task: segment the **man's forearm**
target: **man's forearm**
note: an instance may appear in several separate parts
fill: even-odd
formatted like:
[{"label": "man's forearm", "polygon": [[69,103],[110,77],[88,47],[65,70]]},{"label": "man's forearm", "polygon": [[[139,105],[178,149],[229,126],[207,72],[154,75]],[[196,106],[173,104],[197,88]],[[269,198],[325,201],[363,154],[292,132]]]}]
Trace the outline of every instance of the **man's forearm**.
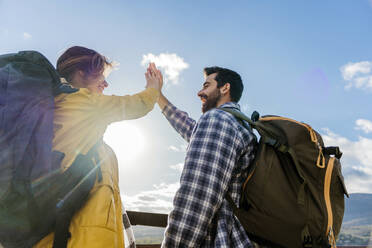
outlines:
[{"label": "man's forearm", "polygon": [[168,105],[169,103],[170,105],[170,103],[166,97],[165,97],[161,92],[157,102],[162,112],[164,108],[164,107]]},{"label": "man's forearm", "polygon": [[164,115],[175,130],[188,142],[189,142],[192,132],[196,123],[193,119],[189,117],[187,113],[179,110],[169,102],[165,96],[161,94],[158,99],[158,103],[161,110]]}]

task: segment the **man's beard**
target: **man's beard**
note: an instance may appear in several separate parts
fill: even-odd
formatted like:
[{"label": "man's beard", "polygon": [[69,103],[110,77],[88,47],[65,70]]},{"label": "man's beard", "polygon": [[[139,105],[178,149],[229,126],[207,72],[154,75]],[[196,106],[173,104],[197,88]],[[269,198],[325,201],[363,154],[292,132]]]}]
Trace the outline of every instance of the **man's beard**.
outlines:
[{"label": "man's beard", "polygon": [[212,109],[217,107],[217,104],[221,97],[221,94],[218,88],[216,90],[211,93],[208,97],[206,95],[202,95],[202,97],[206,99],[206,101],[203,105],[202,103],[202,112],[204,113]]}]

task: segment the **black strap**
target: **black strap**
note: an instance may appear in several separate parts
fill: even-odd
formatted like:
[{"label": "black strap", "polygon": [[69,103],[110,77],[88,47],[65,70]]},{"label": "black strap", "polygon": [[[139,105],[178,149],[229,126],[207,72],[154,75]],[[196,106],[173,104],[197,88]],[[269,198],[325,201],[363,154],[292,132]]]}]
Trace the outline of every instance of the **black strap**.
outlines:
[{"label": "black strap", "polygon": [[57,213],[56,224],[55,233],[53,243],[53,248],[66,248],[67,246],[68,241],[71,236],[69,229],[70,222],[72,218],[73,214],[66,211],[59,210],[59,212],[57,209]]},{"label": "black strap", "polygon": [[97,152],[97,148],[100,143],[101,145],[101,140],[95,144],[88,152],[85,156],[87,156],[88,159],[93,159],[94,157],[96,165],[91,169],[89,173],[85,175],[77,185],[57,203],[56,207],[58,208],[56,209],[62,209],[65,202],[71,197],[72,193],[76,192],[80,187],[93,173],[97,172],[98,174],[98,181],[101,181],[102,179],[102,173],[100,169],[100,163],[99,158]]},{"label": "black strap", "polygon": [[265,143],[273,147],[277,150],[283,153],[287,153],[289,151],[290,147],[286,145],[283,144],[277,140],[269,137],[270,136],[263,135],[262,138],[264,143]]},{"label": "black strap", "polygon": [[230,206],[232,209],[235,215],[237,215],[237,212],[238,208],[231,197],[229,193],[226,193],[226,197],[225,197],[228,202],[229,202]]},{"label": "black strap", "polygon": [[335,147],[331,146],[332,147],[323,147],[323,154],[328,155],[333,155],[338,159],[340,159],[341,158],[343,153],[340,151],[339,147]]},{"label": "black strap", "polygon": [[71,236],[69,230],[69,226],[72,218],[75,212],[79,206],[72,206],[73,202],[78,199],[75,197],[84,198],[88,195],[90,190],[93,186],[94,182],[91,183],[91,186],[87,186],[87,182],[89,185],[89,180],[91,180],[93,174],[97,173],[98,177],[98,181],[102,181],[102,175],[100,167],[101,162],[98,155],[97,148],[103,142],[100,140],[89,150],[85,156],[89,160],[95,159],[95,166],[82,178],[78,184],[74,186],[72,190],[64,196],[61,200],[57,202],[56,209],[56,222],[55,233],[53,243],[53,248],[66,248],[68,241]]}]

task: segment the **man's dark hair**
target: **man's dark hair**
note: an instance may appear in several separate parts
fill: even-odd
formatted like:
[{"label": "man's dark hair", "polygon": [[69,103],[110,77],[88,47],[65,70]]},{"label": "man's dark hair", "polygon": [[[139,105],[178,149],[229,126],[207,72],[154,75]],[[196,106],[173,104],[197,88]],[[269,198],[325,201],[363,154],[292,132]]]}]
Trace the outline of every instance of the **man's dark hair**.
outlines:
[{"label": "man's dark hair", "polygon": [[215,79],[217,82],[217,87],[219,88],[228,83],[230,84],[230,96],[232,101],[237,103],[240,99],[244,88],[241,77],[238,73],[229,69],[215,66],[213,67],[208,67],[204,68],[204,73],[208,76],[213,73],[217,73]]}]

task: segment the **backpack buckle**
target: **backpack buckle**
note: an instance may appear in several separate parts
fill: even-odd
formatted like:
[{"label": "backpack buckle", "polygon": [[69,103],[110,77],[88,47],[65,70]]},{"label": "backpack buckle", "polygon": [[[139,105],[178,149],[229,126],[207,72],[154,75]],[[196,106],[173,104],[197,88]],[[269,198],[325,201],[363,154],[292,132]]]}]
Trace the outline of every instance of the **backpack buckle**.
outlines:
[{"label": "backpack buckle", "polygon": [[277,140],[267,137],[265,137],[265,143],[277,149],[280,145],[280,144]]},{"label": "backpack buckle", "polygon": [[283,153],[284,153],[288,152],[289,148],[288,146],[284,145],[280,142],[277,140],[271,138],[265,137],[264,140],[265,143],[273,147],[277,150]]},{"label": "backpack buckle", "polygon": [[310,233],[307,224],[304,229],[302,231],[302,242],[303,240],[302,246],[305,248],[312,248],[313,246],[313,240]]},{"label": "backpack buckle", "polygon": [[311,236],[307,236],[309,237],[304,237],[303,246],[305,248],[311,248],[313,247],[312,243],[312,239]]},{"label": "backpack buckle", "polygon": [[340,159],[341,158],[343,154],[339,148],[340,147],[333,146],[329,146],[331,147],[323,147],[322,150],[323,148],[323,153],[327,155],[333,155],[338,159]]}]

